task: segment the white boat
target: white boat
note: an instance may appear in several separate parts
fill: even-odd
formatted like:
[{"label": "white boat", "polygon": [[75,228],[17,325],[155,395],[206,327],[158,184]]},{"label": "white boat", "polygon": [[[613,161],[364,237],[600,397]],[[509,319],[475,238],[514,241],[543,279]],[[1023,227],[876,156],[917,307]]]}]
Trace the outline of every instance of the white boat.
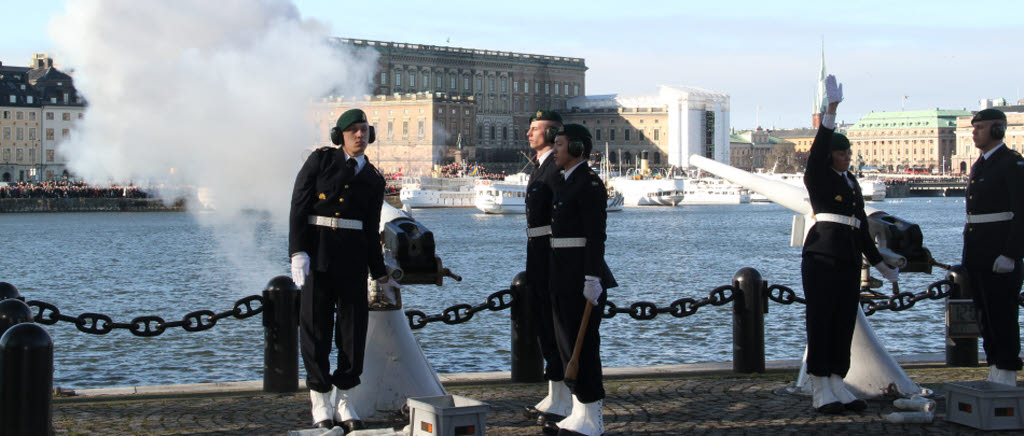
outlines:
[{"label": "white boat", "polygon": [[609,184],[617,191],[621,192],[624,198],[624,204],[628,206],[675,206],[684,200],[685,183],[686,179],[657,174],[652,176],[630,175],[612,178]]},{"label": "white boat", "polygon": [[[886,197],[886,186],[883,180],[872,178],[859,178],[858,181],[865,201],[884,201]],[[775,180],[781,181],[791,185],[806,189],[803,180],[803,173],[798,173],[794,174],[788,173],[772,173],[768,174],[758,174],[760,175]],[[756,202],[768,202],[769,200],[761,194],[751,193],[751,201]]]},{"label": "white boat", "polygon": [[684,198],[680,204],[700,205],[703,204],[743,204],[751,202],[751,194],[747,189],[739,185],[734,184],[722,179],[713,177],[688,178],[685,183]]},{"label": "white boat", "polygon": [[474,207],[475,192],[474,187],[475,177],[453,177],[449,178],[420,176],[404,179],[399,196],[403,206],[408,206],[412,208],[447,208]]},{"label": "white boat", "polygon": [[[529,176],[523,172],[507,177],[502,181],[497,181],[482,179],[475,181],[476,198],[475,203],[477,209],[489,214],[525,214],[525,204],[526,188]],[[610,189],[606,207],[606,211],[621,211],[623,204],[623,197],[621,193]]]}]

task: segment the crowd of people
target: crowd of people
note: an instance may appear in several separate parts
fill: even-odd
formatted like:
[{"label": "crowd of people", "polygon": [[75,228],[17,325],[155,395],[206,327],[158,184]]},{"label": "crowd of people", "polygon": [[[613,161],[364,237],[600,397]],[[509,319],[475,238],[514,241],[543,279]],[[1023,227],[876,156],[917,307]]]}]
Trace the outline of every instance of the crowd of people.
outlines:
[{"label": "crowd of people", "polygon": [[440,167],[440,177],[458,177],[469,176],[495,180],[500,180],[504,179],[505,175],[504,171],[497,173],[488,172],[483,165],[467,164],[453,162]]},{"label": "crowd of people", "polygon": [[149,194],[133,185],[124,186],[115,184],[103,187],[88,184],[81,181],[36,181],[34,182],[18,182],[10,183],[5,186],[0,186],[0,199],[11,198],[148,198]]}]

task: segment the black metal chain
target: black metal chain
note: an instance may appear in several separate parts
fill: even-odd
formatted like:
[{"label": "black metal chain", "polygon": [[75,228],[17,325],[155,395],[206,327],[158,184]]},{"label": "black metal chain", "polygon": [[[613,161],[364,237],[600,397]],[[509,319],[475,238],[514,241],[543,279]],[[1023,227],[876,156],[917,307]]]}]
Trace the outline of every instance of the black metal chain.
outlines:
[{"label": "black metal chain", "polygon": [[618,314],[627,314],[635,320],[652,320],[659,314],[669,314],[677,318],[681,318],[695,314],[700,308],[708,305],[721,306],[732,302],[739,291],[731,285],[724,285],[710,291],[707,297],[699,299],[686,297],[675,300],[668,307],[658,307],[655,303],[643,301],[633,303],[627,307],[620,308],[611,301],[606,301],[602,309],[602,318],[611,318]]},{"label": "black metal chain", "polygon": [[[110,332],[115,329],[126,329],[136,336],[147,337],[159,336],[169,328],[180,327],[189,332],[196,332],[211,329],[221,319],[231,316],[238,319],[245,319],[263,312],[263,300],[261,295],[252,295],[236,301],[233,308],[224,312],[216,313],[210,310],[199,310],[187,314],[179,321],[165,321],[162,317],[152,315],[136,317],[128,323],[115,323],[109,315],[95,313],[83,313],[76,317],[65,315],[53,304],[35,300],[26,302],[28,306],[38,308],[34,317],[35,322],[46,325],[52,325],[62,321],[74,324],[78,330],[86,333],[102,335]],[[258,307],[253,307],[253,302],[258,303]]]},{"label": "black metal chain", "polygon": [[474,314],[483,310],[500,311],[511,307],[514,296],[510,289],[505,289],[489,295],[484,303],[474,306],[467,304],[458,304],[445,309],[440,314],[428,316],[425,312],[418,310],[407,310],[405,313],[411,329],[419,329],[424,327],[431,322],[443,322],[450,325],[458,324],[466,322],[473,318]]},{"label": "black metal chain", "polygon": [[[956,284],[949,280],[943,279],[930,284],[926,290],[918,293],[906,292],[901,292],[886,298],[884,302],[875,303],[875,296],[861,297],[860,304],[867,317],[880,310],[902,311],[911,308],[919,301],[927,299],[936,300],[944,299],[949,296]],[[783,285],[772,285],[768,289],[770,300],[787,305],[794,303],[806,304],[806,298],[797,297],[795,291]],[[1024,305],[1024,293],[1019,299]],[[877,295],[883,294],[873,293]]]}]

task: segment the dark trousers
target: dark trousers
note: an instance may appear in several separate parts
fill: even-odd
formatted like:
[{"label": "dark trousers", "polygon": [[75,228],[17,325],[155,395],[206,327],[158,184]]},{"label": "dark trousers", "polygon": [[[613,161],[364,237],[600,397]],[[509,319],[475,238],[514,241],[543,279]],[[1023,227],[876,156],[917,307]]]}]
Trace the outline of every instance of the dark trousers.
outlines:
[{"label": "dark trousers", "polygon": [[1018,320],[1019,314],[1018,296],[1022,285],[1022,264],[1018,261],[1013,272],[999,274],[991,271],[994,260],[986,262],[967,263],[967,272],[973,294],[973,300],[977,310],[977,317],[983,339],[983,347],[989,365],[995,365],[999,369],[1019,371],[1022,367],[1019,324]]},{"label": "dark trousers", "polygon": [[551,298],[548,288],[546,274],[542,282],[531,283],[527,294],[529,311],[531,322],[535,329],[540,350],[545,362],[544,380],[559,381],[564,380],[564,367],[555,338],[555,333],[553,321],[553,312]]},{"label": "dark trousers", "polygon": [[837,264],[833,258],[811,254],[803,256],[801,268],[803,285],[806,301],[806,324],[808,347],[806,363],[807,371],[811,375],[827,377],[834,373],[845,378],[850,366],[851,343],[856,320],[859,302],[860,265]]},{"label": "dark trousers", "polygon": [[[306,281],[300,295],[300,332],[301,352],[307,375],[307,388],[320,392],[330,392],[332,385],[342,390],[351,388],[359,384],[363,366],[368,320],[367,275],[337,275],[325,272],[313,271]],[[337,350],[337,366],[332,375],[330,369],[330,359],[332,334]]]},{"label": "dark trousers", "polygon": [[[578,363],[578,372],[573,392],[582,403],[590,403],[605,398],[605,393],[602,380],[602,366],[600,358],[600,340],[599,329],[601,321],[601,306],[595,306],[592,310],[586,330]],[[575,292],[557,292],[551,294],[555,337],[563,368],[570,362],[581,323],[586,302],[581,289]]]}]

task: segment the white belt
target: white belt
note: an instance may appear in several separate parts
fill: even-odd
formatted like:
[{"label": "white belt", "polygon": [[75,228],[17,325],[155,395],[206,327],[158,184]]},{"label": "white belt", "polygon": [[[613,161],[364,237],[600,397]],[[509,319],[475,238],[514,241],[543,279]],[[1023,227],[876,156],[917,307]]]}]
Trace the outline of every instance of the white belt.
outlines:
[{"label": "white belt", "polygon": [[552,230],[550,225],[541,226],[527,229],[527,237],[532,238],[542,236],[551,235]]},{"label": "white belt", "polygon": [[967,214],[966,219],[967,223],[976,224],[1008,221],[1012,220],[1014,216],[1014,212],[998,212],[1000,213],[977,214]]},{"label": "white belt", "polygon": [[587,239],[584,237],[574,237],[570,238],[551,238],[551,248],[568,248],[585,247]]},{"label": "white belt", "polygon": [[310,215],[308,218],[308,223],[310,224],[338,229],[363,230],[362,222],[358,220],[338,218]]},{"label": "white belt", "polygon": [[848,225],[855,228],[859,228],[861,223],[859,219],[855,217],[829,213],[820,213],[813,216],[816,221],[820,222],[824,221]]}]

